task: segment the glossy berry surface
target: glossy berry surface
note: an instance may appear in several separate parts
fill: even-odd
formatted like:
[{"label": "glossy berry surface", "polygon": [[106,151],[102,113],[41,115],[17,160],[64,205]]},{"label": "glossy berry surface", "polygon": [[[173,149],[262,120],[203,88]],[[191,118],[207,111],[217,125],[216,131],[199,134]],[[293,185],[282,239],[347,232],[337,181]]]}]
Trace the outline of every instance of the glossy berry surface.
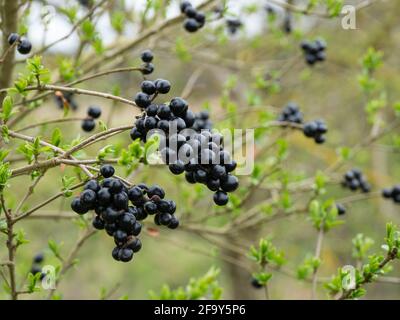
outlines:
[{"label": "glossy berry surface", "polygon": [[142,243],[138,237],[142,230],[142,225],[139,221],[146,219],[149,215],[153,216],[160,226],[165,226],[171,229],[176,229],[179,225],[179,221],[174,214],[176,210],[176,205],[174,201],[165,199],[165,191],[158,185],[147,186],[146,184],[139,184],[129,188],[120,180],[113,177],[115,170],[111,165],[104,165],[99,169],[103,179],[99,181],[94,179],[87,181],[80,195],[72,200],[71,205],[72,210],[79,214],[85,214],[90,210],[94,210],[95,215],[92,221],[93,228],[99,230],[104,230],[113,240],[116,245],[112,252],[112,256],[116,261],[127,262],[132,260],[133,254],[139,252],[142,247]]},{"label": "glossy berry surface", "polygon": [[154,56],[151,50],[146,50],[141,53],[141,60],[146,63],[151,63],[153,61],[154,57]]},{"label": "glossy berry surface", "polygon": [[100,167],[100,172],[103,177],[106,178],[112,177],[114,175],[115,171],[114,167],[110,165],[104,165]]},{"label": "glossy berry surface", "polygon": [[15,33],[11,33],[8,38],[7,40],[9,44],[9,45],[13,45],[19,38],[20,37],[19,34]]},{"label": "glossy berry surface", "polygon": [[99,118],[101,115],[101,108],[97,106],[90,106],[87,111],[87,115],[92,118],[95,119]]},{"label": "glossy berry surface", "polygon": [[32,48],[32,44],[31,43],[28,39],[24,38],[23,39],[22,38],[17,46],[17,51],[21,54],[26,55],[24,54],[29,54]]},{"label": "glossy berry surface", "polygon": [[343,187],[348,188],[353,191],[355,191],[359,190],[365,193],[366,193],[370,192],[371,188],[371,186],[366,178],[359,169],[353,169],[346,172],[343,177],[342,183],[341,183]]},{"label": "glossy berry surface", "polygon": [[86,132],[90,132],[93,131],[96,125],[95,121],[93,119],[89,118],[84,120],[83,119],[81,126],[82,130]]}]

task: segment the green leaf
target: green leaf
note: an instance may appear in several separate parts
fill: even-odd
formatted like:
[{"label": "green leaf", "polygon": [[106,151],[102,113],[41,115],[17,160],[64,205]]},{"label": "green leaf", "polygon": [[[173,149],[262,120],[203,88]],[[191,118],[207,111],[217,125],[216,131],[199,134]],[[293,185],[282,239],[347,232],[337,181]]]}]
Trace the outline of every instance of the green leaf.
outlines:
[{"label": "green leaf", "polygon": [[11,169],[9,167],[9,163],[5,163],[1,162],[0,165],[0,192],[2,192],[7,185],[7,183],[12,173]]},{"label": "green leaf", "polygon": [[114,11],[111,15],[110,19],[111,25],[116,32],[120,34],[123,33],[124,28],[125,24],[125,13],[122,11]]},{"label": "green leaf", "polygon": [[59,128],[55,128],[52,134],[51,141],[52,144],[56,146],[59,146],[61,144],[62,136],[61,130]]},{"label": "green leaf", "polygon": [[108,129],[106,123],[104,121],[100,120],[99,119],[98,123],[101,130],[102,131],[106,131]]},{"label": "green leaf", "polygon": [[2,112],[0,115],[0,119],[2,119],[6,122],[10,117],[12,114],[13,104],[13,100],[11,96],[7,95],[4,99],[2,105]]},{"label": "green leaf", "polygon": [[56,257],[59,259],[61,259],[60,250],[61,245],[57,244],[54,240],[50,239],[48,241],[48,246],[51,251],[54,255]]},{"label": "green leaf", "polygon": [[36,286],[37,282],[40,280],[41,274],[40,272],[39,272],[35,274],[29,273],[28,276],[28,281],[27,290],[30,294],[31,293],[35,292],[40,291],[40,288]]},{"label": "green leaf", "polygon": [[17,231],[15,237],[16,246],[18,247],[24,244],[30,243],[28,242],[30,241],[25,238],[25,233],[23,229],[21,229]]}]

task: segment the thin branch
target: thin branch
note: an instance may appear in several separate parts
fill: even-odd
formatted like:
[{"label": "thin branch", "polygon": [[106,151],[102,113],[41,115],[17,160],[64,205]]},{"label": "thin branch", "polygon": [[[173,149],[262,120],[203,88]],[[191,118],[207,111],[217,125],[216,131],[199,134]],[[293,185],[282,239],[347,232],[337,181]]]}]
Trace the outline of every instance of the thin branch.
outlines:
[{"label": "thin branch", "polygon": [[[97,60],[93,60],[93,56],[89,56],[83,64],[88,66],[82,71],[85,73],[91,70],[95,69],[100,65],[105,63],[110,60],[114,59],[114,58],[132,50],[135,47],[152,36],[157,34],[168,28],[176,25],[184,20],[184,16],[183,14],[157,24],[150,28],[148,28],[136,38],[128,43],[120,47],[113,52]],[[200,9],[210,5],[217,0],[206,0],[196,8]],[[115,47],[114,43],[110,48]]]},{"label": "thin branch", "polygon": [[102,0],[91,8],[88,13],[76,22],[68,33],[64,36],[56,40],[44,47],[34,53],[33,55],[37,55],[42,53],[46,51],[57,44],[69,38],[75,31],[78,27],[90,17],[91,17],[94,12],[97,8],[101,6],[105,3],[109,1],[106,0]]},{"label": "thin branch", "polygon": [[47,120],[29,125],[26,126],[19,129],[15,130],[15,132],[20,132],[25,131],[29,129],[36,128],[42,126],[49,125],[47,124],[52,124],[68,122],[81,121],[87,118],[83,117],[72,117],[70,118],[61,118],[57,119]]},{"label": "thin branch", "polygon": [[356,288],[345,291],[336,299],[340,300],[344,300],[349,298],[353,292],[361,287],[366,284],[371,282],[373,280],[373,276],[381,270],[389,263],[393,260],[396,259],[398,253],[398,249],[396,247],[391,250],[391,251],[387,253],[386,257],[381,261],[378,267],[378,269],[375,273],[371,273],[371,272],[365,275],[364,276],[362,280],[356,285]]},{"label": "thin branch", "polygon": [[56,289],[51,289],[47,298],[51,299],[60,283],[62,279],[62,278],[68,271],[71,268],[75,265],[75,260],[78,253],[81,248],[86,241],[97,232],[96,231],[95,229],[87,229],[85,233],[80,237],[70,252],[67,258],[62,262],[62,266],[59,274],[55,284]]},{"label": "thin branch", "polygon": [[134,101],[110,94],[96,91],[82,89],[63,86],[43,84],[44,85],[38,86],[31,86],[26,88],[25,90],[28,91],[36,90],[37,91],[44,91],[48,90],[53,91],[57,91],[68,92],[76,94],[80,94],[84,95],[95,96],[120,102],[126,104],[136,107],[137,107],[136,103]]},{"label": "thin branch", "polygon": [[45,173],[46,172],[42,172],[28,188],[28,189],[25,195],[21,200],[17,206],[15,210],[16,214],[19,214],[20,210],[26,201],[33,193],[35,188],[40,181],[43,177]]},{"label": "thin branch", "polygon": [[[61,191],[42,202],[37,205],[31,209],[17,216],[15,216],[12,222],[14,224],[18,221],[28,217],[33,213],[38,210],[57,199],[65,195],[65,191]],[[70,190],[73,190],[78,188],[82,186],[87,182],[83,181],[71,187]]]},{"label": "thin branch", "polygon": [[[316,248],[314,256],[316,259],[320,259],[321,254],[322,246],[324,235],[324,229],[321,225],[318,234]],[[317,291],[317,285],[318,281],[317,280],[317,276],[318,268],[314,268],[312,276],[312,300],[314,300],[316,299]]]},{"label": "thin branch", "polygon": [[10,295],[12,300],[17,300],[18,297],[16,285],[15,262],[15,256],[16,246],[14,242],[14,238],[13,219],[11,211],[6,207],[4,198],[3,194],[0,194],[0,199],[1,205],[6,217],[7,229],[7,239],[6,244],[8,251],[8,258],[9,262],[7,265],[9,272],[10,284],[9,282],[10,290]]}]

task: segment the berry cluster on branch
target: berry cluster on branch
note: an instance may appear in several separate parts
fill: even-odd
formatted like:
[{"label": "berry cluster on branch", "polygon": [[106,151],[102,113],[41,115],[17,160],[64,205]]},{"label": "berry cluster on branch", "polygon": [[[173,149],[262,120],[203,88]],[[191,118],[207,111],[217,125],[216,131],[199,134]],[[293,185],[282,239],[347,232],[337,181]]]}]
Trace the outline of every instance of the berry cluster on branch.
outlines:
[{"label": "berry cluster on branch", "polygon": [[392,199],[396,204],[400,204],[400,185],[396,185],[390,188],[386,188],[382,190],[382,196],[387,199]]},{"label": "berry cluster on branch", "polygon": [[306,63],[310,65],[314,65],[315,63],[325,61],[326,57],[326,53],[325,52],[326,48],[326,44],[323,40],[319,39],[318,39],[314,41],[304,41],[301,43],[301,47],[304,53]]},{"label": "berry cluster on branch", "polygon": [[359,169],[353,169],[346,172],[343,179],[342,184],[343,187],[348,188],[353,191],[356,191],[360,189],[362,192],[366,193],[370,192],[371,188],[371,186],[364,175],[363,174]]},{"label": "berry cluster on branch", "polygon": [[296,103],[290,102],[283,108],[283,109],[277,120],[283,122],[287,122],[296,123],[300,124],[303,123],[303,115],[299,108],[299,107]]},{"label": "berry cluster on branch", "polygon": [[180,4],[180,9],[183,14],[185,14],[186,18],[183,24],[184,27],[187,32],[193,33],[197,31],[202,28],[205,24],[206,20],[206,17],[204,13],[197,10],[192,6],[191,2],[187,1],[182,1]]},{"label": "berry cluster on branch", "polygon": [[126,185],[118,179],[113,177],[115,170],[111,165],[104,165],[100,168],[100,172],[103,178],[100,183],[94,179],[87,182],[80,196],[73,199],[71,203],[71,207],[73,211],[82,215],[93,209],[96,215],[92,222],[94,228],[100,230],[105,230],[108,235],[113,237],[116,245],[111,254],[115,260],[125,262],[132,260],[133,254],[139,251],[143,245],[138,237],[142,229],[142,225],[139,221],[146,219],[150,215],[154,215],[154,222],[158,225],[164,225],[171,229],[177,228],[179,224],[179,220],[175,217],[176,205],[174,201],[164,199],[165,195],[165,191],[160,187],[156,185],[150,187],[145,184],[139,184],[129,189]]},{"label": "berry cluster on branch", "polygon": [[32,48],[32,44],[31,43],[27,38],[23,37],[16,33],[11,33],[8,38],[8,42],[11,46],[16,44],[17,48],[17,50],[19,53],[24,55],[29,54]]}]

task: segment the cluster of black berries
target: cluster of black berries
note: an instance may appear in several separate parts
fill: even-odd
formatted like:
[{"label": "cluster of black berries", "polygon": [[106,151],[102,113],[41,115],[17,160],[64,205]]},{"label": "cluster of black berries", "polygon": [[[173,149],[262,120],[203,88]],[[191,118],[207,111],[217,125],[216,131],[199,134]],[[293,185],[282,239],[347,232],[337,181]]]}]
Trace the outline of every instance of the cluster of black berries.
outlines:
[{"label": "cluster of black berries", "polygon": [[354,169],[347,171],[344,176],[344,180],[342,182],[342,186],[346,188],[348,188],[353,191],[355,191],[359,189],[363,192],[367,193],[371,191],[371,187],[370,185],[365,177],[359,169]]},{"label": "cluster of black berries", "polygon": [[209,112],[205,110],[204,110],[195,114],[195,121],[193,125],[193,129],[197,131],[197,132],[201,132],[203,130],[211,130],[213,127],[213,125],[210,119],[209,118]]},{"label": "cluster of black berries", "polygon": [[101,115],[101,111],[100,107],[96,106],[90,106],[87,111],[87,118],[84,119],[81,124],[81,128],[86,132],[90,132],[95,128],[96,122],[95,124],[95,119],[99,118]]},{"label": "cluster of black berries", "polygon": [[243,24],[239,19],[235,18],[229,18],[231,19],[226,19],[226,24],[228,32],[232,35],[236,34],[238,30],[242,27]]},{"label": "cluster of black berries", "polygon": [[181,12],[185,14],[187,18],[184,22],[183,25],[186,31],[190,32],[191,33],[195,32],[202,28],[205,24],[206,20],[206,18],[205,14],[196,10],[189,1],[182,1],[180,5],[180,8]]},{"label": "cluster of black berries", "polygon": [[32,45],[30,41],[26,38],[20,36],[19,34],[15,33],[11,33],[8,38],[8,41],[9,45],[14,45],[12,44],[17,43],[17,51],[21,54],[29,54],[32,48]]},{"label": "cluster of black berries", "polygon": [[65,104],[73,110],[77,110],[78,109],[78,105],[75,100],[74,97],[73,93],[67,92],[56,91],[54,96],[55,98],[56,105],[61,109],[63,109]]},{"label": "cluster of black berries", "polygon": [[141,53],[141,60],[143,61],[142,70],[141,72],[146,75],[151,74],[154,70],[154,66],[152,62],[154,58],[154,56],[151,50],[146,50]]},{"label": "cluster of black berries", "polygon": [[338,215],[344,215],[346,212],[346,208],[343,204],[339,203],[336,203],[336,207]]},{"label": "cluster of black berries", "polygon": [[[211,191],[215,191],[214,202],[218,205],[225,205],[228,201],[227,192],[232,192],[238,188],[238,179],[229,173],[236,169],[236,162],[230,159],[230,154],[222,148],[223,137],[217,133],[210,133],[211,126],[207,112],[200,112],[197,118],[194,113],[188,109],[188,104],[184,99],[177,97],[171,100],[169,104],[149,104],[143,113],[136,121],[130,133],[131,139],[136,140],[146,141],[147,135],[158,132],[162,133],[160,146],[162,159],[168,165],[171,172],[177,175],[186,172],[186,180],[190,183],[204,183]],[[142,101],[136,101],[142,108],[150,102],[142,105]]]},{"label": "cluster of black berries", "polygon": [[390,188],[386,188],[382,190],[382,195],[384,198],[391,199],[395,202],[393,203],[399,204],[400,202],[400,185],[396,185]]},{"label": "cluster of black berries", "polygon": [[37,275],[35,274],[40,273],[40,279],[42,280],[46,275],[42,270],[41,264],[42,264],[44,260],[44,256],[43,253],[39,253],[35,255],[33,259],[32,264],[30,271],[33,275]]},{"label": "cluster of black berries", "polygon": [[313,42],[308,41],[304,41],[301,43],[301,47],[305,55],[305,59],[307,63],[307,64],[312,65],[319,61],[320,62],[324,61],[326,58],[326,52],[325,54],[326,47],[326,43],[322,40],[318,39]]},{"label": "cluster of black berries", "polygon": [[[178,219],[173,215],[176,209],[176,204],[172,201],[164,199],[165,193],[161,187],[155,185],[150,187],[144,184],[139,184],[129,189],[118,179],[113,177],[115,170],[111,165],[104,165],[100,168],[100,172],[104,179],[100,183],[94,179],[87,182],[82,193],[77,197],[72,200],[71,205],[72,210],[81,215],[86,213],[90,210],[94,210],[96,215],[92,222],[94,228],[101,230],[105,230],[107,234],[113,237],[116,245],[112,252],[113,258],[118,261],[128,262],[133,258],[133,254],[139,251],[142,246],[141,241],[136,237],[141,233],[142,225],[139,221],[144,220],[149,215],[155,215],[154,220],[157,225],[164,225],[171,229],[177,228],[179,224]],[[128,205],[130,200],[132,205]]]},{"label": "cluster of black berries", "polygon": [[[141,83],[141,88],[142,92],[137,93],[134,99],[137,106],[143,109],[149,109],[150,113],[156,115],[155,105],[151,105],[151,104],[155,97],[159,94],[166,94],[171,90],[171,85],[169,81],[162,79],[158,79],[154,81],[146,80]],[[152,109],[155,109],[153,111],[152,113]]]},{"label": "cluster of black berries", "polygon": [[278,116],[278,121],[283,122],[289,122],[301,124],[303,121],[303,114],[301,113],[298,105],[292,102],[289,102],[283,109],[282,113]]},{"label": "cluster of black berries", "polygon": [[328,131],[328,127],[327,126],[323,120],[315,120],[304,124],[303,131],[304,135],[307,137],[313,138],[314,139],[316,143],[321,144],[325,142],[325,135]]}]

